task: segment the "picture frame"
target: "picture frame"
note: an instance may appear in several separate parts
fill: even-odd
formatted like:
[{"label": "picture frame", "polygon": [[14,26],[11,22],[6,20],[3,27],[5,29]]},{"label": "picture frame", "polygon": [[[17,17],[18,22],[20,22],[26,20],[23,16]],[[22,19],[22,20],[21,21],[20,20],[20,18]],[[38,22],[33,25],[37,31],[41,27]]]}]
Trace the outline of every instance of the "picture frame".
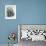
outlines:
[{"label": "picture frame", "polygon": [[16,5],[5,5],[5,19],[16,19]]}]

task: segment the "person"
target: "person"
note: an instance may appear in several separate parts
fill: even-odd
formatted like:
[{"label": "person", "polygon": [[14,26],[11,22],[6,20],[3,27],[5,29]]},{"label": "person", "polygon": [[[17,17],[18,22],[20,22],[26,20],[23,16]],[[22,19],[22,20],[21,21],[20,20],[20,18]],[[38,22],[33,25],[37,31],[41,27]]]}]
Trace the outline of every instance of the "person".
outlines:
[{"label": "person", "polygon": [[9,7],[7,9],[7,16],[9,17],[13,17],[14,16],[14,12],[13,8]]}]

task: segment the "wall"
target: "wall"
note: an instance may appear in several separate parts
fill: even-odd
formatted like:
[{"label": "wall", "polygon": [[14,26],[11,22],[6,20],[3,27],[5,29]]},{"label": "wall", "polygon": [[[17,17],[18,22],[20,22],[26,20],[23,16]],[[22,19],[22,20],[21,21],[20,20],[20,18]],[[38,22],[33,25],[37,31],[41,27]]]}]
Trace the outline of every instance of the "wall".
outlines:
[{"label": "wall", "polygon": [[[46,0],[0,0],[0,44],[3,43],[8,43],[8,41],[7,37],[9,33],[9,32],[13,31],[17,32],[17,24],[46,24]],[[5,9],[5,5],[8,5],[6,4],[11,4],[16,5],[16,20],[6,20],[5,17],[5,11],[4,13]],[[17,41],[16,40],[16,42],[17,42]]]}]

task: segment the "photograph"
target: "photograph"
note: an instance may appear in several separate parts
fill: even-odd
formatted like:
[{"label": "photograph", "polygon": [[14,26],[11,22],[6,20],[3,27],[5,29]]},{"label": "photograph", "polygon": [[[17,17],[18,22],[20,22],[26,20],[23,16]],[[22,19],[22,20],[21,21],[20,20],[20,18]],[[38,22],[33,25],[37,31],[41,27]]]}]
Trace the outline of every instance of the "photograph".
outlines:
[{"label": "photograph", "polygon": [[16,19],[16,5],[5,5],[5,19]]},{"label": "photograph", "polygon": [[38,25],[34,24],[36,25],[32,24],[19,24],[18,27],[18,36],[20,44],[20,46],[26,46],[28,44],[30,46],[32,42],[43,42],[41,41],[45,42],[46,40],[46,25]]}]

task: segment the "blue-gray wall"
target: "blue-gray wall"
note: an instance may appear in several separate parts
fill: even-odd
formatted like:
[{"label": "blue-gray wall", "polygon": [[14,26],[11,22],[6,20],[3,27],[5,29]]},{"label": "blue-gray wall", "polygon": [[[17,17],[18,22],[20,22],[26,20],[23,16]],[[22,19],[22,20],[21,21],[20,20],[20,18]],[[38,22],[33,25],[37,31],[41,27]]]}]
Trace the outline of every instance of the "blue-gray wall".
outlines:
[{"label": "blue-gray wall", "polygon": [[[7,37],[9,33],[9,32],[13,31],[17,32],[17,24],[46,24],[46,0],[0,0],[0,43],[8,43],[8,41]],[[11,5],[9,4],[14,5],[16,5],[16,20],[6,20],[5,17],[5,5]],[[17,41],[16,40],[16,42],[17,42]]]}]

